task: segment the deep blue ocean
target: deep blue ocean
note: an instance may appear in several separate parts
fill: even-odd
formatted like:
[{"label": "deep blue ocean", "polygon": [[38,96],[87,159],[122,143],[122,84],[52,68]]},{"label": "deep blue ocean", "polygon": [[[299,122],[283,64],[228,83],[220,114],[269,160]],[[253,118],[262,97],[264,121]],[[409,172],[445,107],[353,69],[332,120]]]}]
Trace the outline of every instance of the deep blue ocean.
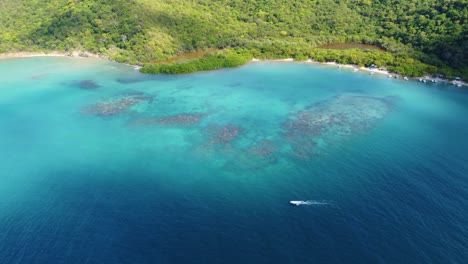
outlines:
[{"label": "deep blue ocean", "polygon": [[[309,263],[468,263],[468,90],[443,83],[433,84],[399,80],[347,69],[303,63],[257,62],[238,68],[176,76],[144,75],[128,66],[97,59],[49,58],[2,59],[0,66],[0,264],[45,263]],[[289,204],[290,200],[310,201],[307,205],[296,206]]]}]

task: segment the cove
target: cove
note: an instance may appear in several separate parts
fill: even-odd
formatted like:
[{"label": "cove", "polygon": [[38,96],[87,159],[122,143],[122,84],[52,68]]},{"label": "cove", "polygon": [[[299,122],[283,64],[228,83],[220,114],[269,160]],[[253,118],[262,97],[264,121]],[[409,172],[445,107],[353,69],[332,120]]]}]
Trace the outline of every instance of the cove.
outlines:
[{"label": "cove", "polygon": [[[468,169],[468,118],[468,92],[445,83],[424,84],[308,63],[256,62],[237,68],[183,75],[144,75],[125,65],[93,59],[49,58],[2,59],[0,69],[0,263],[405,263],[461,263],[467,258],[468,180],[466,176]],[[310,200],[305,206],[290,206],[289,200]]]}]

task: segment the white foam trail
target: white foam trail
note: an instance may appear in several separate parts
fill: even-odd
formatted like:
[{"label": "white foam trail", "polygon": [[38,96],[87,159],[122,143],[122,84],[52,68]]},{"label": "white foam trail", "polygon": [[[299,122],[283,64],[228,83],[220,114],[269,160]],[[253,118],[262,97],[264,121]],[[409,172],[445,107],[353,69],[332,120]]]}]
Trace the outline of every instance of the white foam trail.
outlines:
[{"label": "white foam trail", "polygon": [[312,200],[311,200],[307,200],[306,202],[305,200],[305,205],[331,205],[334,204],[330,201],[326,201]]}]

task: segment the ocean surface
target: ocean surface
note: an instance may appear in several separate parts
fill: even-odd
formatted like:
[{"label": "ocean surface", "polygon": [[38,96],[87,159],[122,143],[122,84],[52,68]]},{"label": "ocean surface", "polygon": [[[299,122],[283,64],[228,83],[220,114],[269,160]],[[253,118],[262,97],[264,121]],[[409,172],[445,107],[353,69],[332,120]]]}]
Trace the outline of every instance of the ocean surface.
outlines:
[{"label": "ocean surface", "polygon": [[[392,79],[379,75],[305,63],[255,62],[239,68],[176,76],[143,75],[129,66],[91,59],[55,58],[4,59],[0,63],[0,264],[30,263],[321,263],[468,263],[468,90],[442,83],[430,84]],[[296,206],[289,204],[290,199],[308,201],[306,205]]]}]

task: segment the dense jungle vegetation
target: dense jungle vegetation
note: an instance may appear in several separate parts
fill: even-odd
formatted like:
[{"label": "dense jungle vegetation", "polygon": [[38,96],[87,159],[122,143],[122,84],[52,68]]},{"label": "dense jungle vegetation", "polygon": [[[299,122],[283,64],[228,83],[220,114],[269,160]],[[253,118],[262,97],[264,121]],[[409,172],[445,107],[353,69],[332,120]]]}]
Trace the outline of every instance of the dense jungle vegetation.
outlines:
[{"label": "dense jungle vegetation", "polygon": [[[468,79],[468,25],[468,0],[458,0],[270,0],[245,1],[241,0],[21,0],[0,0],[0,52],[29,51],[74,51],[79,50],[102,54],[118,61],[139,64],[158,62],[181,53],[209,49],[224,49],[223,54],[209,54],[202,58],[204,63],[189,62],[191,70],[211,60],[221,65],[220,58],[232,58],[233,54],[240,55],[239,61],[245,60],[246,49],[253,57],[266,58],[294,57],[299,60],[310,57],[319,60],[334,60],[367,65],[373,57],[373,63],[407,75],[418,75],[424,72],[441,72],[448,76],[461,75]],[[341,51],[319,51],[313,47],[323,44],[353,42],[374,44],[388,50],[379,54],[355,50]],[[166,67],[154,66],[159,72]]]}]

